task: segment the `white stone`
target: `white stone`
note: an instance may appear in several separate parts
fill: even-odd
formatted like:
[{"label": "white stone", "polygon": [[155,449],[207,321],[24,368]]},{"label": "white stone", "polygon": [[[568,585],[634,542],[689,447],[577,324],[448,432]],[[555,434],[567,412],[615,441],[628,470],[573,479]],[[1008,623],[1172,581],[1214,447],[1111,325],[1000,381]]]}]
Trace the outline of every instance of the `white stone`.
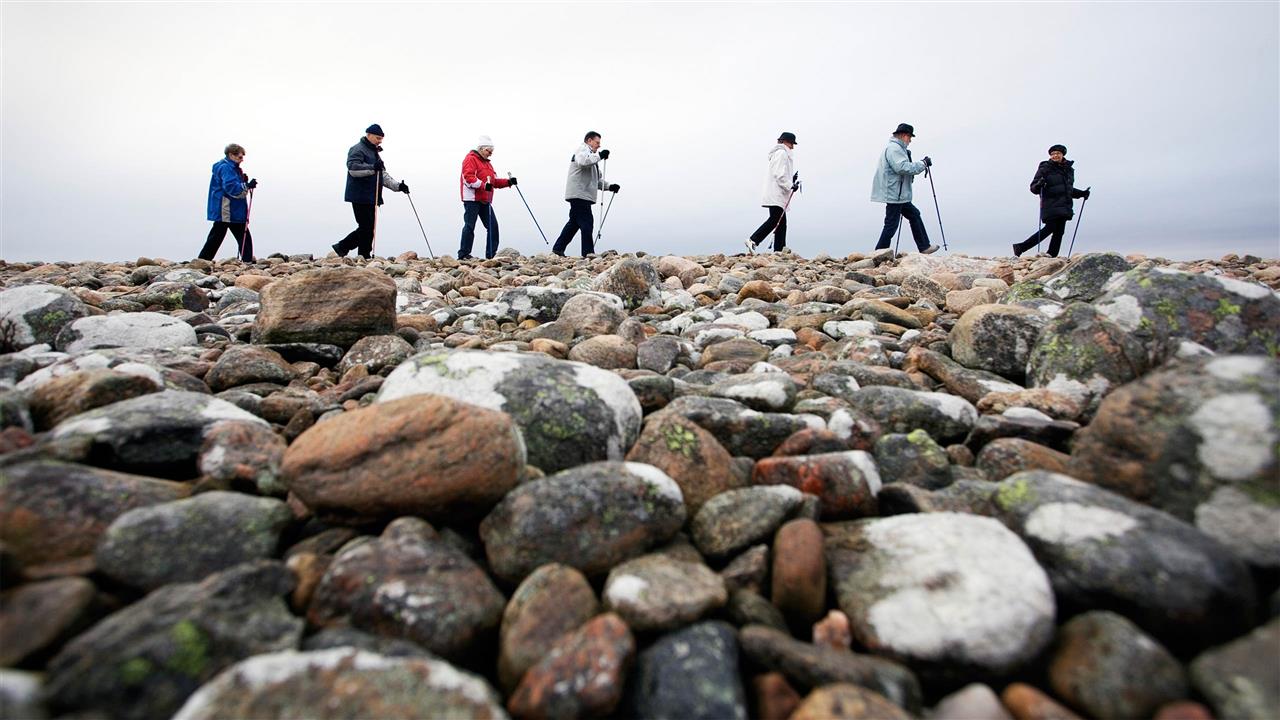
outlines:
[{"label": "white stone", "polygon": [[883,484],[873,456],[866,451],[856,450],[845,454],[859,470],[866,481],[872,495],[876,497]]},{"label": "white stone", "polygon": [[[262,418],[222,399],[202,395],[202,399],[195,401],[204,403],[199,412],[200,416],[214,422],[224,420],[246,422],[258,425],[269,426],[268,422]],[[170,393],[182,391],[170,391],[166,392],[158,395],[162,397]]]},{"label": "white stone", "polygon": [[1126,331],[1132,332],[1138,328],[1142,317],[1142,310],[1136,297],[1124,293],[1109,302],[1100,303],[1095,306],[1098,311]]},{"label": "white stone", "polygon": [[[450,353],[435,357],[436,361],[419,367],[413,357],[405,361],[388,375],[377,396],[376,402],[386,402],[423,393],[441,394],[489,409],[502,410],[506,399],[494,389],[508,373],[521,366],[518,358],[499,354],[470,353]],[[437,379],[442,376],[449,378],[448,382],[442,383]]]},{"label": "white stone", "polygon": [[831,414],[827,422],[827,429],[834,433],[838,437],[844,440],[849,439],[852,435],[854,423],[853,419],[849,412],[843,409],[839,409]]},{"label": "white stone", "polygon": [[849,337],[862,337],[874,335],[876,330],[875,323],[863,320],[849,320],[837,321],[833,320],[823,324],[822,331],[834,339],[841,339]]},{"label": "white stone", "polygon": [[1123,513],[1101,507],[1065,502],[1043,504],[1036,508],[1028,517],[1025,523],[1026,532],[1032,536],[1053,544],[1070,545],[1088,541],[1097,541],[1122,536],[1139,524],[1133,518]]},{"label": "white stone", "polygon": [[762,344],[775,347],[780,345],[794,343],[797,338],[795,332],[789,329],[783,328],[778,328],[774,329],[753,330],[746,336]]},{"label": "white stone", "polygon": [[978,413],[973,404],[961,397],[942,393],[918,391],[912,391],[919,399],[935,408],[951,419],[971,425],[977,421]]},{"label": "white stone", "polygon": [[655,466],[644,463],[632,462],[624,462],[625,466],[628,472],[640,478],[664,496],[683,505],[684,501],[682,492],[678,484],[664,472]]},{"label": "white stone", "polygon": [[619,607],[633,605],[639,602],[644,592],[650,586],[647,581],[637,576],[624,574],[610,581],[605,591],[605,599],[610,607]]},{"label": "white stone", "polygon": [[740,401],[755,400],[762,402],[769,408],[776,410],[780,410],[786,407],[788,399],[788,386],[786,380],[762,379],[749,384],[741,383],[713,388],[713,393],[717,396]]},{"label": "white stone", "polygon": [[1015,419],[1025,419],[1051,422],[1052,418],[1046,414],[1033,408],[1023,407],[1011,407],[1002,412],[1003,416]]},{"label": "white stone", "polygon": [[767,330],[770,326],[770,322],[767,317],[760,313],[755,311],[747,311],[739,313],[728,313],[721,318],[721,322],[726,322],[741,326],[751,331]]},{"label": "white stone", "polygon": [[1211,475],[1222,480],[1237,481],[1252,478],[1262,471],[1271,460],[1277,439],[1272,427],[1272,415],[1259,396],[1252,393],[1231,393],[1215,397],[1202,404],[1187,420],[1202,439],[1197,449],[1197,457]]},{"label": "white stone", "polygon": [[1270,289],[1263,285],[1227,277],[1215,277],[1215,280],[1227,290],[1233,293],[1240,295],[1249,299],[1261,299],[1274,294]]},{"label": "white stone", "polygon": [[1255,501],[1239,489],[1231,486],[1217,487],[1209,500],[1196,507],[1194,515],[1196,527],[1233,550],[1237,555],[1251,564],[1269,568],[1280,568],[1280,508]]},{"label": "white stone", "polygon": [[1216,353],[1211,349],[1198,343],[1184,339],[1179,341],[1175,354],[1179,359],[1190,359],[1202,357],[1213,357]]},{"label": "white stone", "polygon": [[1271,361],[1263,357],[1232,355],[1214,359],[1206,364],[1206,370],[1215,377],[1226,380],[1239,381],[1265,373]]},{"label": "white stone", "polygon": [[80,336],[63,349],[70,353],[101,348],[130,347],[135,348],[168,348],[197,345],[198,341],[194,328],[186,323],[172,316],[151,312],[138,312],[113,315],[84,317],[72,322],[69,328]]}]

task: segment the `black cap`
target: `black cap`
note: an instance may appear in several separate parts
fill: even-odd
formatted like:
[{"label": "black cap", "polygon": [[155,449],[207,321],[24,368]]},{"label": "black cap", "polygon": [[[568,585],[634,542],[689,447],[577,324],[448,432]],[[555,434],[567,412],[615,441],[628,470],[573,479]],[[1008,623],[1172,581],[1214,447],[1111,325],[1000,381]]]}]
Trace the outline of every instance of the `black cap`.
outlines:
[{"label": "black cap", "polygon": [[366,133],[381,136],[386,136],[379,124],[375,123],[366,128]]},{"label": "black cap", "polygon": [[1062,152],[1065,156],[1067,153],[1067,148],[1063,145],[1059,144],[1055,144],[1050,147],[1048,151],[1051,155],[1055,150]]},{"label": "black cap", "polygon": [[782,132],[779,137],[777,141],[780,143],[785,142],[789,142],[793,144],[798,144],[795,134],[790,132]]},{"label": "black cap", "polygon": [[905,133],[912,137],[915,137],[914,129],[912,125],[904,123],[900,123],[895,131],[891,134],[895,135]]}]

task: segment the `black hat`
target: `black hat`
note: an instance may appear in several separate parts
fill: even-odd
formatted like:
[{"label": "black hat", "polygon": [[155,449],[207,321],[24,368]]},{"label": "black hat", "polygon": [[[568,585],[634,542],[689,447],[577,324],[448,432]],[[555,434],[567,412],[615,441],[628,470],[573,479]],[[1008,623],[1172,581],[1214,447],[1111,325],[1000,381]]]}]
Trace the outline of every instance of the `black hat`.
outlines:
[{"label": "black hat", "polygon": [[904,123],[900,123],[895,131],[890,134],[895,135],[905,133],[913,137],[915,137],[914,129],[912,125]]},{"label": "black hat", "polygon": [[1055,144],[1050,147],[1048,151],[1051,155],[1055,150],[1062,152],[1065,156],[1067,153],[1067,148],[1063,145],[1059,144]]},{"label": "black hat", "polygon": [[366,128],[366,133],[381,136],[386,136],[379,124],[375,123]]},{"label": "black hat", "polygon": [[784,142],[789,142],[793,144],[798,144],[795,134],[788,132],[782,132],[778,138],[777,142],[781,143]]}]

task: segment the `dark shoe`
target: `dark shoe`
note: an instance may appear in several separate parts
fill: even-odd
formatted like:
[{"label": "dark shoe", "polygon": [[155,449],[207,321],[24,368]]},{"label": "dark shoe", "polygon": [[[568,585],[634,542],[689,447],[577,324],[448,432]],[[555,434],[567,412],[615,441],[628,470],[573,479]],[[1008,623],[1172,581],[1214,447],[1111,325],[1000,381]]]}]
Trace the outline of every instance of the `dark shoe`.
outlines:
[{"label": "dark shoe", "polygon": [[1020,257],[1022,253],[1018,248],[1017,244],[1014,244],[1012,247],[1014,257]]},{"label": "dark shoe", "polygon": [[558,257],[563,258],[567,256],[563,253],[555,252],[550,253]]},{"label": "dark shoe", "polygon": [[347,251],[341,250],[339,244],[334,244],[330,246],[338,257],[346,257]]},{"label": "dark shoe", "polygon": [[474,259],[473,256],[468,254],[469,255],[459,255],[457,259],[460,261]]}]

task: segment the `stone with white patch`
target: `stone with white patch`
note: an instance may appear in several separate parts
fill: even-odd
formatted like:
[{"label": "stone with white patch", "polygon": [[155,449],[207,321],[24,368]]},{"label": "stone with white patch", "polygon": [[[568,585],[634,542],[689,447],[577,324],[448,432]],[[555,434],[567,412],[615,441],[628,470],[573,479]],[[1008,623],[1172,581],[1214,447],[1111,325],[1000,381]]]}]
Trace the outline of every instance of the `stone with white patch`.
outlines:
[{"label": "stone with white patch", "polygon": [[862,320],[846,320],[842,321],[834,320],[823,324],[822,331],[836,340],[851,337],[870,336],[876,334],[876,326],[873,322]]},{"label": "stone with white patch", "polygon": [[69,323],[58,333],[56,344],[59,350],[72,353],[101,348],[167,348],[198,345],[198,341],[193,327],[179,319],[165,314],[148,312],[85,317]]},{"label": "stone with white patch", "polygon": [[530,463],[550,472],[597,460],[621,460],[639,435],[642,414],[639,402],[627,382],[614,373],[581,363],[557,360],[541,354],[502,354],[468,350],[424,352],[405,361],[389,375],[378,392],[377,403],[425,393],[439,394],[510,414],[523,433]]},{"label": "stone with white patch", "polygon": [[795,404],[798,387],[788,374],[771,373],[752,373],[737,375],[715,383],[710,389],[711,396],[735,400],[759,411],[787,411]]},{"label": "stone with white patch", "polygon": [[13,351],[41,344],[53,345],[60,331],[68,324],[89,314],[89,308],[75,294],[65,288],[44,284],[34,284],[10,288],[0,291],[0,332],[12,335],[8,341]]},{"label": "stone with white patch", "polygon": [[885,432],[908,433],[917,429],[923,429],[940,442],[963,438],[978,420],[978,413],[973,404],[960,397],[943,393],[919,391],[885,386],[870,386],[861,389],[846,397],[856,410],[863,412],[879,423]]},{"label": "stone with white patch", "polygon": [[[692,623],[727,602],[728,594],[722,578],[701,562],[685,562],[665,554],[655,553],[626,561],[612,570],[606,580],[603,594],[604,606],[621,616],[633,631],[642,632],[671,630]],[[614,588],[615,582],[621,583],[622,587]]]},{"label": "stone with white patch", "polygon": [[831,535],[827,541],[827,558],[841,609],[849,616],[855,638],[877,654],[898,658],[924,670],[961,666],[997,674],[1010,673],[1035,658],[1052,640],[1056,607],[1048,577],[1022,541],[997,521],[987,518],[951,513],[905,515],[862,522]]}]

